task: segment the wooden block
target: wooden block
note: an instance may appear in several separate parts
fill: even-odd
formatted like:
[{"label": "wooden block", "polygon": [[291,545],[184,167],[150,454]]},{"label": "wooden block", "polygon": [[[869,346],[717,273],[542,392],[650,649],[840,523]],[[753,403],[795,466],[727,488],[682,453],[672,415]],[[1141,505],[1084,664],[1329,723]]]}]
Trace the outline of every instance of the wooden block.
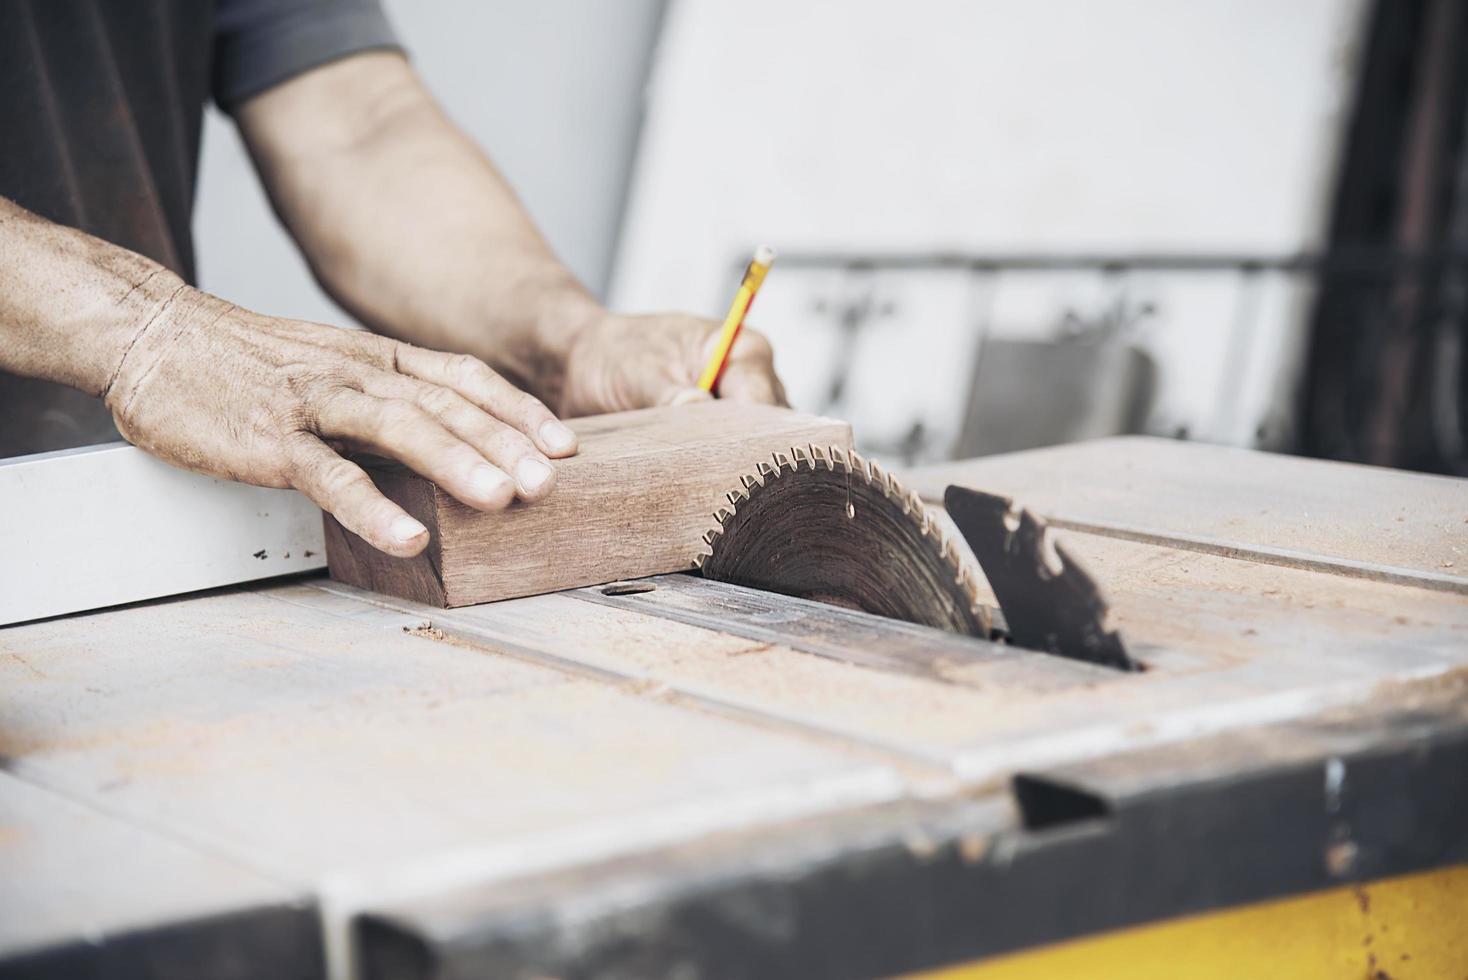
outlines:
[{"label": "wooden block", "polygon": [[326,547],[331,576],[352,585],[444,607],[461,606],[688,569],[726,493],[774,453],[805,445],[851,447],[849,424],[777,408],[717,401],[568,420],[581,440],[577,456],[557,462],[557,484],[549,498],[529,506],[518,501],[505,511],[486,514],[462,504],[433,484],[396,463],[368,467],[377,487],[430,529],[431,545],[413,560],[385,556],[327,516]]}]

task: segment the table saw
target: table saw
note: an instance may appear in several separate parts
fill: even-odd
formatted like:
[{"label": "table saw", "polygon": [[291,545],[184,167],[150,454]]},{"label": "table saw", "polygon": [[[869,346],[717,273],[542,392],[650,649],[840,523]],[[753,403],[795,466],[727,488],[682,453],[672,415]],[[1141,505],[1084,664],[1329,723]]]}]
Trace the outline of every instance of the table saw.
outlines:
[{"label": "table saw", "polygon": [[672,574],[445,610],[310,574],[7,628],[0,644],[0,976],[344,977],[947,976],[1464,976],[1468,954],[1468,481],[1129,437],[954,463],[899,474],[934,509],[950,485],[998,493],[1031,510],[1095,580],[1139,670],[1127,670],[696,575]]}]

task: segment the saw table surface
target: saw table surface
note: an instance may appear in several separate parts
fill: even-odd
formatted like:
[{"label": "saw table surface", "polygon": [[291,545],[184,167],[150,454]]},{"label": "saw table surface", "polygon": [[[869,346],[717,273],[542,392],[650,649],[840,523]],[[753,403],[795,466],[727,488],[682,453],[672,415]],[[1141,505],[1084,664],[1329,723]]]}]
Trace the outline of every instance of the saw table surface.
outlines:
[{"label": "saw table surface", "polygon": [[122,966],[180,976],[660,975],[680,966],[755,975],[890,973],[976,958],[1175,915],[1468,861],[1468,553],[1468,482],[1143,439],[1120,439],[953,464],[910,474],[925,496],[952,482],[1010,495],[1063,528],[1057,535],[1096,577],[1143,672],[1133,675],[679,574],[445,611],[311,577],[0,629],[0,973]]}]

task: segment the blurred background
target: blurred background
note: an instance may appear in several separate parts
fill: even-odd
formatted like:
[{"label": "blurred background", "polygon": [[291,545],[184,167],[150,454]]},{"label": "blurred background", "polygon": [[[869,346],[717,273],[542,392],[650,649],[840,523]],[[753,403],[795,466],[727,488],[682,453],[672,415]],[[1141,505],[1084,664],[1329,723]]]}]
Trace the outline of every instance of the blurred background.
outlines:
[{"label": "blurred background", "polygon": [[[629,311],[683,310],[721,318],[753,246],[766,241],[782,253],[750,318],[770,338],[795,407],[849,418],[864,449],[896,463],[931,461],[1132,432],[1467,474],[1468,192],[1468,19],[1457,0],[914,0],[904,3],[749,0],[539,0],[535,4],[387,3],[389,13],[430,87],[507,174],[559,254],[610,305]],[[321,292],[270,213],[231,122],[215,112],[206,125],[196,230],[202,288],[267,313],[350,323]]]}]

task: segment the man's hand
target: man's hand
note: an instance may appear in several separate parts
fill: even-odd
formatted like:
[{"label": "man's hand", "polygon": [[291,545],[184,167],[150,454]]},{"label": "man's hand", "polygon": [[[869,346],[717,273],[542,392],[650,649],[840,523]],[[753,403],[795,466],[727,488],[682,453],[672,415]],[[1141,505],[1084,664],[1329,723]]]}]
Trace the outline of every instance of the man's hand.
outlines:
[{"label": "man's hand", "polygon": [[133,339],[103,394],[124,437],[147,452],[188,469],[263,486],[296,488],[378,549],[397,556],[417,555],[429,541],[425,527],[380,493],[362,469],[339,454],[344,451],[367,451],[399,460],[468,505],[485,511],[505,508],[514,497],[535,500],[551,491],[555,475],[549,460],[574,454],[576,438],[546,407],[471,356],[442,354],[366,333],[256,314],[182,285]]},{"label": "man's hand", "polygon": [[[703,396],[695,386],[715,343],[719,324],[687,316],[610,316],[551,252],[517,198],[481,151],[447,118],[405,59],[392,52],[364,52],[303,73],[250,99],[236,110],[237,120],[273,202],[329,293],[361,322],[384,334],[435,349],[468,351],[527,386],[568,416],[637,408]],[[766,339],[745,330],[716,394],[735,400],[784,403]]]},{"label": "man's hand", "polygon": [[[721,325],[716,322],[678,314],[635,316],[605,315],[578,331],[567,355],[560,410],[566,417],[679,403],[711,397],[696,384],[715,348]],[[745,327],[735,343],[714,393],[719,397],[737,401],[787,405],[784,389],[774,370],[772,349],[764,335]]]}]

